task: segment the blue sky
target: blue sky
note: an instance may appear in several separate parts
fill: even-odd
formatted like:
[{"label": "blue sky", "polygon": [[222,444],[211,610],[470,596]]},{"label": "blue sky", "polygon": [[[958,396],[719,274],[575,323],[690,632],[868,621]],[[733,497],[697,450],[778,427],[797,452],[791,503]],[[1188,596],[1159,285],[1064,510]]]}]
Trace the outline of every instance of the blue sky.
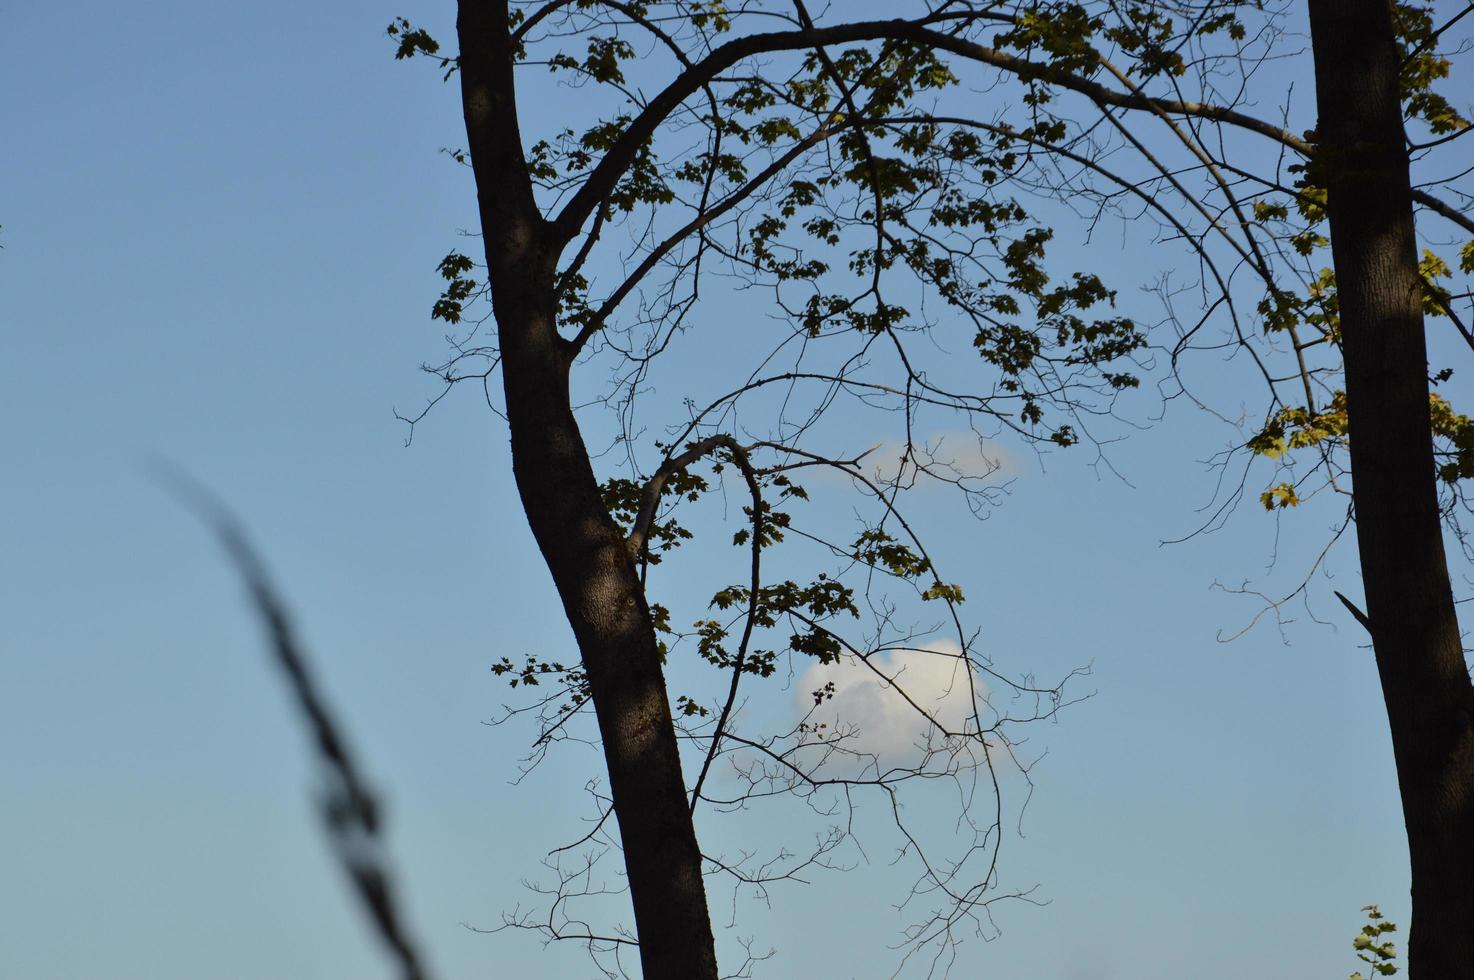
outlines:
[{"label": "blue sky", "polygon": [[[545,949],[530,935],[472,933],[523,902],[542,853],[580,834],[598,757],[571,747],[513,787],[530,731],[483,726],[510,694],[487,668],[503,655],[568,651],[567,629],[514,497],[504,426],[469,389],[443,402],[408,447],[392,409],[416,409],[435,389],[416,367],[445,350],[427,310],[438,289],[434,265],[476,219],[470,175],[437,151],[463,143],[456,91],[425,66],[394,63],[383,26],[407,13],[448,34],[448,12],[341,3],[229,5],[157,2],[144,7],[25,5],[10,12],[0,57],[5,152],[0,155],[0,422],[10,462],[0,483],[0,794],[0,976],[42,980],[389,976],[319,839],[303,742],[236,583],[204,532],[145,475],[148,456],[163,453],[224,494],[249,525],[296,610],[326,688],[391,806],[391,835],[412,921],[441,977],[594,976],[578,949]],[[1090,467],[1090,452],[1051,455],[1046,468],[1019,448],[1011,497],[982,522],[942,495],[920,505],[991,652],[1012,667],[1045,675],[1089,662],[1094,696],[1029,734],[1044,758],[1022,831],[1005,846],[1007,879],[1050,903],[1001,908],[999,939],[965,944],[955,975],[1071,979],[1346,975],[1361,904],[1375,902],[1406,922],[1405,848],[1371,654],[1328,590],[1360,594],[1351,547],[1340,548],[1312,594],[1326,625],[1262,626],[1230,644],[1217,642],[1257,610],[1211,585],[1264,577],[1273,550],[1286,581],[1323,542],[1331,514],[1300,513],[1282,527],[1248,504],[1220,532],[1161,547],[1194,527],[1214,480],[1201,461],[1224,444],[1225,430],[1178,402],[1164,420],[1110,448],[1120,478]],[[772,910],[742,897],[740,928],[725,931],[731,896],[716,892],[718,931],[779,950],[760,976],[889,976],[897,894],[883,845],[865,867],[774,894]],[[1139,254],[1117,242],[1094,253],[1127,283],[1150,280]],[[1204,363],[1206,387],[1232,399],[1233,369]],[[703,839],[732,843],[734,831],[706,821]]]}]

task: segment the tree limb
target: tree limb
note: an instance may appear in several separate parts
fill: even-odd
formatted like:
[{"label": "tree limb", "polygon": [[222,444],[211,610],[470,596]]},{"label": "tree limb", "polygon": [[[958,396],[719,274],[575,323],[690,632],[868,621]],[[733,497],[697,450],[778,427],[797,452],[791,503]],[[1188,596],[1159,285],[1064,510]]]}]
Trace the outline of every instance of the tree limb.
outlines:
[{"label": "tree limb", "polygon": [[644,107],[591,172],[586,181],[550,224],[556,241],[568,242],[615,184],[662,122],[687,98],[726,69],[751,56],[764,53],[798,50],[840,43],[873,40],[904,40],[942,50],[1005,70],[1021,78],[1041,80],[1085,95],[1092,100],[1123,108],[1152,110],[1225,122],[1272,139],[1308,157],[1315,151],[1312,145],[1288,130],[1229,108],[1206,103],[1157,98],[1118,91],[1077,75],[929,28],[930,18],[914,20],[865,21],[820,28],[755,34],[725,43],[684,71]]}]

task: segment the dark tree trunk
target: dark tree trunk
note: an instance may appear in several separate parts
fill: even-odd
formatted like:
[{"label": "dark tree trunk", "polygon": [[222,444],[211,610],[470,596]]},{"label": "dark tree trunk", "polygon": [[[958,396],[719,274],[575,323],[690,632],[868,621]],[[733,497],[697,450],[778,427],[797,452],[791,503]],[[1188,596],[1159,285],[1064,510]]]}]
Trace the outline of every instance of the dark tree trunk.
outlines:
[{"label": "dark tree trunk", "polygon": [[1413,919],[1407,955],[1412,980],[1474,977],[1474,692],[1464,660],[1443,545],[1430,430],[1428,371],[1409,172],[1398,80],[1399,57],[1388,0],[1309,0],[1319,113],[1319,162],[1324,166],[1333,254],[1341,311],[1354,501],[1368,615],[1393,743],[1411,860]]},{"label": "dark tree trunk", "polygon": [[605,508],[570,402],[571,347],[556,331],[554,284],[560,244],[537,209],[526,167],[517,119],[506,0],[461,0],[458,23],[463,101],[499,340],[515,476],[527,518],[553,578],[580,651],[600,729],[627,872],[646,980],[716,980],[717,970],[701,866],[655,634],[646,599],[623,536]]}]

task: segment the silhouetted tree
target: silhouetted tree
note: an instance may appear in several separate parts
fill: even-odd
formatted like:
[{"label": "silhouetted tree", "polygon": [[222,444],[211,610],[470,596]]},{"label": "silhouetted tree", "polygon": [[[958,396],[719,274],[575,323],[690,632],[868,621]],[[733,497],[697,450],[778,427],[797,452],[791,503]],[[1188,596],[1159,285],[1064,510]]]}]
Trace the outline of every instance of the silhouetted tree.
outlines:
[{"label": "silhouetted tree", "polygon": [[[517,488],[578,645],[579,662],[499,663],[518,683],[562,682],[541,702],[544,748],[586,704],[594,708],[634,913],[635,934],[597,933],[570,920],[513,921],[605,951],[636,943],[646,978],[716,978],[704,871],[755,886],[794,875],[794,865],[747,867],[701,852],[691,817],[701,803],[743,807],[794,793],[819,808],[862,791],[887,796],[929,908],[907,934],[908,947],[944,956],[962,925],[981,927],[998,887],[1000,759],[1026,772],[1008,736],[1012,723],[1051,715],[1066,697],[1060,685],[1008,680],[979,651],[961,616],[961,588],[943,577],[903,510],[905,491],[926,480],[948,482],[981,507],[992,489],[925,436],[939,417],[980,439],[1008,432],[1048,447],[1094,440],[1091,425],[1137,385],[1149,338],[1095,273],[1060,275],[1046,261],[1047,213],[1145,220],[1199,261],[1201,314],[1179,319],[1180,294],[1163,290],[1176,337],[1160,343],[1176,368],[1214,321],[1263,374],[1269,406],[1228,456],[1291,463],[1309,449],[1330,492],[1354,493],[1371,622],[1397,749],[1417,881],[1411,966],[1430,977],[1472,974],[1467,924],[1471,898],[1470,703],[1440,536],[1432,437],[1441,439],[1446,484],[1474,471],[1470,421],[1428,397],[1421,304],[1452,314],[1455,294],[1429,280],[1448,266],[1419,268],[1411,210],[1416,201],[1470,231],[1466,209],[1409,186],[1402,112],[1453,133],[1465,123],[1434,91],[1440,33],[1425,11],[1368,0],[1312,6],[1322,120],[1314,139],[1244,110],[1250,79],[1281,38],[1284,16],[1234,2],[1114,3],[916,2],[903,18],[845,20],[802,3],[695,0],[460,0],[455,56],[407,20],[391,25],[400,57],[428,55],[459,76],[478,204],[485,265],[454,251],[439,266],[448,284],[433,313],[458,329],[455,355],[437,370],[447,385],[499,373]],[[915,714],[920,757],[894,767],[814,712],[787,730],[753,731],[741,719],[742,686],[775,673],[784,657],[860,665]],[[692,535],[674,517],[731,478],[744,503],[742,579],[712,596],[713,612],[682,629],[651,595],[650,567]],[[960,855],[936,861],[903,820],[898,793],[940,777],[960,782],[967,839]],[[837,473],[866,506],[854,535],[839,539],[798,519],[804,471]],[[714,335],[673,374],[685,407],[649,430],[642,414],[659,363],[697,335],[742,328],[741,343]],[[612,408],[626,475],[599,479],[579,415],[583,403]],[[955,716],[917,696],[900,661],[944,658],[968,708]],[[723,673],[716,697],[670,696],[665,660],[690,648]],[[529,71],[561,73],[575,84],[565,119],[528,114]],[[941,610],[950,646],[876,585],[878,574]],[[868,458],[835,423],[862,414],[888,448]],[[778,325],[743,324],[742,288],[764,287]],[[1278,511],[1310,495],[1301,476],[1266,489],[1263,504]],[[736,795],[714,795],[707,777],[721,763],[740,784]],[[813,545],[805,575],[776,574],[797,562],[775,546]],[[1338,276],[1316,269],[1327,213]],[[713,300],[729,310],[721,326],[697,322]],[[488,294],[490,322],[469,318],[466,305]],[[833,837],[795,865],[825,863]],[[1341,486],[1348,431],[1354,491]],[[835,693],[824,685],[813,692],[816,713]]]}]

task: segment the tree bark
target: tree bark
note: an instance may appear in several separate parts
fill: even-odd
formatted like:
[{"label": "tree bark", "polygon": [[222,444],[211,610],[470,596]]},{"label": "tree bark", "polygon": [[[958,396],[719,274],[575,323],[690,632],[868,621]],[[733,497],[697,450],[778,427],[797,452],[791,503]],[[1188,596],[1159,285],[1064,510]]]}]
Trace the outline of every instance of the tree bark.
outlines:
[{"label": "tree bark", "polygon": [[1319,113],[1317,164],[1323,168],[1341,318],[1356,526],[1370,629],[1389,721],[1411,860],[1413,917],[1408,950],[1408,974],[1415,980],[1474,977],[1474,691],[1464,659],[1443,544],[1430,425],[1428,369],[1409,167],[1398,80],[1399,56],[1389,0],[1309,0]]},{"label": "tree bark", "polygon": [[517,118],[507,0],[461,0],[458,21],[463,102],[499,342],[515,477],[529,524],[555,583],[580,651],[601,735],[628,877],[644,977],[648,980],[716,980],[717,969],[698,846],[689,809],[656,636],[644,593],[622,533],[606,510],[571,406],[569,376],[574,348],[557,333],[555,283],[561,241],[538,210],[526,166]]}]

